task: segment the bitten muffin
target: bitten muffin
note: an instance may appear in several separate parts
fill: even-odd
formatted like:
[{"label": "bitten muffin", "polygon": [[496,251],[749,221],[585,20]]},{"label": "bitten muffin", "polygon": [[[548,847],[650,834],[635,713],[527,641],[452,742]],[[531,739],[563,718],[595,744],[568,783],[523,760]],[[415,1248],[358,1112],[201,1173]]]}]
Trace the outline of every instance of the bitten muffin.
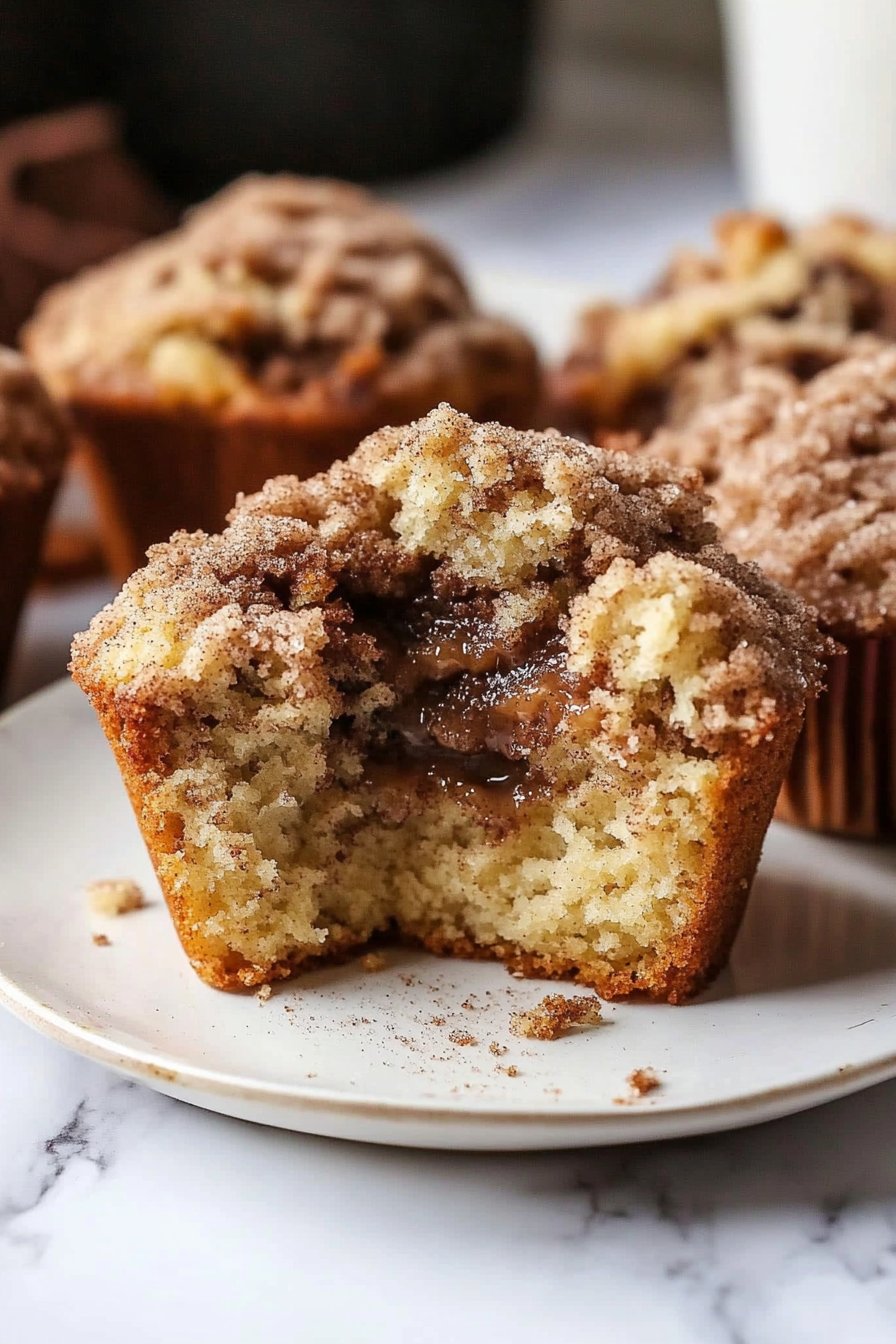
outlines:
[{"label": "bitten muffin", "polygon": [[643,435],[662,425],[683,427],[694,412],[739,390],[744,370],[759,365],[777,366],[804,380],[839,360],[852,334],[865,331],[896,339],[896,232],[880,230],[863,220],[837,215],[792,233],[777,220],[752,213],[725,215],[715,223],[716,255],[681,251],[645,299],[630,305],[599,304],[582,313],[572,351],[553,379],[556,408],[561,421],[598,441],[609,431],[628,431]]},{"label": "bitten muffin", "polygon": [[739,557],[753,561],[818,610],[821,626],[842,645],[828,663],[826,692],[810,708],[778,808],[782,818],[823,830],[870,837],[896,834],[896,346],[862,337],[847,343],[848,358],[804,383],[781,370],[754,370],[746,375],[741,393],[719,406],[705,408],[685,431],[661,430],[647,442],[643,451],[676,463],[698,466],[704,473],[723,540]]},{"label": "bitten muffin", "polygon": [[358,948],[390,928],[436,952],[497,958],[530,974],[573,978],[611,997],[637,992],[676,1002],[698,991],[723,964],[743,909],[772,808],[817,675],[823,645],[801,602],[717,547],[696,474],[590,448],[560,435],[478,424],[444,405],[414,425],[373,434],[349,460],[307,482],[283,477],[238,504],[221,536],[180,535],[151,551],[150,562],[74,644],[73,672],[92,702],[116,754],[181,939],[196,971],[212,985],[231,989],[263,983]]},{"label": "bitten muffin", "polygon": [[16,352],[0,347],[0,689],[4,682],[20,613],[38,562],[45,524],[58,484],[68,447],[67,431],[60,414],[26,361]]},{"label": "bitten muffin", "polygon": [[538,364],[532,342],[515,326],[479,313],[451,257],[402,212],[345,183],[282,177],[242,179],[188,215],[182,227],[52,290],[23,334],[26,346],[54,393],[68,405],[88,451],[107,525],[108,547],[114,567],[123,577],[142,562],[148,544],[166,539],[176,528],[220,528],[237,492],[256,490],[270,477],[287,471],[308,476],[354,448],[364,433],[420,415],[446,397],[473,414],[526,425],[540,392]]}]

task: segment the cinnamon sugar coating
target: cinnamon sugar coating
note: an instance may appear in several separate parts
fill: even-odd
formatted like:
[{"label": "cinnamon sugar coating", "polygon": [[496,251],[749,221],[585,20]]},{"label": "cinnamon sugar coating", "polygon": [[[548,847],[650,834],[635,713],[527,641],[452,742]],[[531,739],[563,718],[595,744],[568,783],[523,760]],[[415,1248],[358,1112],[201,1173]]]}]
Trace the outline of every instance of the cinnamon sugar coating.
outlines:
[{"label": "cinnamon sugar coating", "polygon": [[896,347],[864,338],[851,342],[852,355],[804,384],[780,370],[756,370],[745,379],[743,392],[722,405],[706,408],[685,431],[661,430],[645,446],[645,451],[676,463],[700,466],[709,483],[714,515],[726,544],[742,558],[751,560],[818,610],[826,628],[841,638],[896,632]]},{"label": "cinnamon sugar coating", "polygon": [[28,363],[15,351],[0,347],[0,497],[7,493],[36,490],[59,476],[67,450],[67,432],[61,415]]},{"label": "cinnamon sugar coating", "polygon": [[833,216],[800,230],[788,231],[780,221],[755,213],[723,215],[715,224],[717,251],[708,255],[685,249],[676,255],[658,282],[642,300],[631,305],[601,304],[583,312],[574,346],[557,378],[557,394],[568,415],[581,427],[593,434],[620,428],[647,434],[660,425],[683,426],[694,412],[739,390],[745,371],[760,364],[781,368],[804,380],[843,357],[851,335],[864,331],[896,337],[896,234],[849,216]]},{"label": "cinnamon sugar coating", "polygon": [[54,390],[68,394],[159,396],[173,402],[250,405],[284,397],[299,401],[310,388],[319,402],[324,384],[339,404],[375,387],[384,400],[400,398],[404,388],[438,376],[448,387],[474,357],[494,369],[520,367],[534,381],[537,376],[532,345],[516,327],[479,315],[452,258],[401,211],[348,184],[323,180],[255,176],[243,178],[189,214],[182,226],[58,287],[44,300],[24,336]]},{"label": "cinnamon sugar coating", "polygon": [[[384,429],[366,439],[351,458],[308,480],[278,477],[256,495],[240,499],[221,535],[181,534],[150,550],[148,567],[129,578],[120,596],[75,643],[76,665],[86,670],[94,653],[125,635],[130,621],[164,616],[165,641],[156,660],[147,646],[134,678],[157,703],[179,705],[181,670],[172,682],[167,670],[172,645],[196,636],[207,619],[253,622],[261,611],[289,638],[297,616],[308,627],[302,639],[327,639],[320,611],[337,590],[356,598],[402,599],[426,581],[447,596],[483,589],[489,596],[489,615],[511,627],[554,602],[548,577],[572,576],[577,587],[603,577],[600,603],[623,591],[632,574],[653,564],[659,582],[675,586],[679,560],[685,560],[711,605],[723,613],[724,643],[736,653],[718,667],[713,692],[728,705],[752,702],[757,685],[789,701],[801,700],[816,682],[821,646],[813,623],[800,602],[766,579],[756,567],[740,564],[717,544],[698,475],[646,457],[590,448],[555,432],[515,431],[496,424],[478,424],[445,405],[412,426]],[[707,705],[705,733],[715,713]]]}]

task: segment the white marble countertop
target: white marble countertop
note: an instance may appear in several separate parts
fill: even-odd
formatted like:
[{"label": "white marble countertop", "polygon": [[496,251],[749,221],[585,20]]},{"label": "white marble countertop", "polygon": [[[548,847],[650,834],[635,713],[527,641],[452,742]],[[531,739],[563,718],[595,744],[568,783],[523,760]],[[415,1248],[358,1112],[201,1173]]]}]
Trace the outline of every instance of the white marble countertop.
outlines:
[{"label": "white marble countertop", "polygon": [[[830,1340],[888,1344],[896,1337],[896,1082],[795,1118],[747,1131],[662,1145],[543,1155],[483,1156],[376,1149],[257,1128],[179,1104],[76,1058],[0,1013],[0,1293],[1,1339],[31,1344],[157,1344],[161,1340],[255,1341],[269,1337],[320,1344],[482,1341],[664,1340],[665,1344],[798,1344]],[[547,131],[495,154],[485,163],[403,194],[478,265],[505,265],[628,289],[644,278],[675,239],[704,236],[708,215],[732,201],[733,183],[714,114],[694,119],[685,95],[668,99],[662,132],[621,149]],[[63,673],[68,640],[105,598],[109,587],[95,584],[31,601],[10,689],[16,697]]]},{"label": "white marble countertop", "polygon": [[268,1338],[338,1344],[453,1344],[457,1340],[663,1341],[667,1344],[796,1344],[829,1340],[891,1344],[896,1320],[896,1150],[892,1141],[896,1082],[793,1119],[731,1134],[665,1144],[567,1153],[501,1156],[428,1153],[366,1147],[254,1127],[176,1103],[67,1054],[4,1015],[0,1020],[4,1103],[0,1109],[0,1286],[5,1340],[148,1344],[193,1339],[240,1343]]}]

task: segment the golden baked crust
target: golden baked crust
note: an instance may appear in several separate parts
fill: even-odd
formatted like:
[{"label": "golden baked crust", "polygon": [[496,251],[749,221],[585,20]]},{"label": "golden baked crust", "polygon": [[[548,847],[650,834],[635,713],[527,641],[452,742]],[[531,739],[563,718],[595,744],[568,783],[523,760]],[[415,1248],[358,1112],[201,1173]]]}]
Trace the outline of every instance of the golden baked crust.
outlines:
[{"label": "golden baked crust", "polygon": [[594,436],[616,428],[648,433],[659,425],[685,426],[696,409],[738,391],[745,369],[767,364],[806,378],[842,358],[850,336],[861,330],[896,337],[896,234],[850,216],[832,216],[810,227],[789,232],[779,221],[753,212],[721,216],[715,227],[717,251],[709,256],[686,250],[675,256],[663,276],[643,300],[631,305],[601,304],[583,312],[574,346],[555,379],[556,398],[565,418]]},{"label": "golden baked crust", "polygon": [[373,434],[351,458],[308,482],[284,477],[239,503],[221,536],[181,535],[152,550],[149,563],[74,644],[73,667],[113,746],[184,946],[202,978],[225,989],[256,985],[349,952],[390,927],[440,953],[496,957],[529,973],[576,979],[609,995],[643,993],[676,1001],[696,992],[723,962],[738,922],[775,798],[824,649],[800,603],[716,546],[696,476],[634,457],[593,450],[564,437],[479,425],[444,405],[415,425]]},{"label": "golden baked crust", "polygon": [[515,326],[479,314],[452,259],[401,211],[346,183],[285,177],[245,177],[190,213],[180,228],[58,286],[43,301],[24,334],[25,344],[55,392],[76,402],[216,407],[225,415],[278,413],[307,424],[343,420],[355,426],[370,406],[427,408],[440,396],[455,395],[473,411],[503,404],[520,413],[537,395],[537,368],[531,343]]}]

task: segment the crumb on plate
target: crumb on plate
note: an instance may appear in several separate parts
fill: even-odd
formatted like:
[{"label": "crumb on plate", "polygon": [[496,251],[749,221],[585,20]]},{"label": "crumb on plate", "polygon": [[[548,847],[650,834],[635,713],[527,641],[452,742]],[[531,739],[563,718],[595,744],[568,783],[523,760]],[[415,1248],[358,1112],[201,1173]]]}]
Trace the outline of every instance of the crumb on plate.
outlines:
[{"label": "crumb on plate", "polygon": [[661,1081],[654,1069],[648,1067],[634,1069],[628,1076],[626,1081],[630,1092],[625,1096],[616,1098],[615,1103],[621,1105],[629,1105],[634,1103],[661,1087]]},{"label": "crumb on plate", "polygon": [[96,914],[107,916],[119,916],[142,908],[146,904],[143,892],[139,885],[131,879],[115,878],[96,880],[88,884],[86,889],[91,910]]},{"label": "crumb on plate", "polygon": [[595,1026],[602,1022],[602,1005],[595,996],[580,996],[569,998],[561,994],[551,994],[545,996],[535,1008],[511,1014],[510,1029],[516,1035],[539,1040],[554,1040],[576,1026]]}]

